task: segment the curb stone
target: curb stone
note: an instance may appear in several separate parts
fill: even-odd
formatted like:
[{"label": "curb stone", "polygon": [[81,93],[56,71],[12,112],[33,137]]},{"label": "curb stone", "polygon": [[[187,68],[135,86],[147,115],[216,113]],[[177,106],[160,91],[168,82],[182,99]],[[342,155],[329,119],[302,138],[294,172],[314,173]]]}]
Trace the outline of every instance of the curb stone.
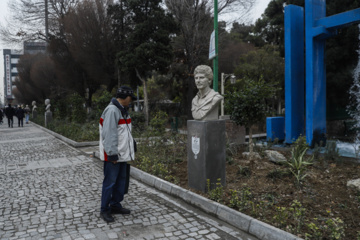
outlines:
[{"label": "curb stone", "polygon": [[65,137],[48,129],[37,124],[33,122],[29,122],[33,125],[48,133],[61,140],[65,142],[71,146],[77,148],[81,147],[94,146],[98,146],[99,144],[99,142],[98,141],[84,142],[77,142],[75,141]]},{"label": "curb stone", "polygon": [[[131,167],[130,176],[150,186],[179,198],[192,205],[199,208],[205,212],[214,216],[226,222],[231,225],[244,231],[262,240],[304,240],[292,234],[260,221],[251,217],[226,206],[220,204],[176,185],[154,176],[140,170],[134,167]],[[58,138],[63,141],[76,148],[77,147],[94,146],[98,145],[98,141],[79,143],[65,137],[50,130],[31,122],[35,126]],[[99,159],[99,151],[93,153],[93,156]]]}]

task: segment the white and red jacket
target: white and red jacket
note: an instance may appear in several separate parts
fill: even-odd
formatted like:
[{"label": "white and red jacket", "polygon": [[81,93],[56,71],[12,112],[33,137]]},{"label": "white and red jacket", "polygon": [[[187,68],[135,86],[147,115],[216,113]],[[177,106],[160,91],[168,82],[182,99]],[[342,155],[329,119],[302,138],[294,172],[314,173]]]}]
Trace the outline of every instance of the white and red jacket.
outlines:
[{"label": "white and red jacket", "polygon": [[101,116],[99,126],[100,135],[99,144],[100,159],[104,161],[111,161],[124,162],[134,160],[134,144],[133,138],[131,134],[132,125],[131,124],[131,119],[126,110],[120,104],[114,97],[110,103],[105,109]]}]

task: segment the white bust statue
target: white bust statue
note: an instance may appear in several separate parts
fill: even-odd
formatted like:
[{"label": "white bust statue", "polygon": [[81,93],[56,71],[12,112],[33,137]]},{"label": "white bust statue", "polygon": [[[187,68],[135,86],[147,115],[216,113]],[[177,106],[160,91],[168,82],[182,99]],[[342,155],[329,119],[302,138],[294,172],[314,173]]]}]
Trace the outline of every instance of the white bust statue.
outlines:
[{"label": "white bust statue", "polygon": [[32,107],[33,105],[32,111],[35,112],[37,111],[36,101],[32,101]]},{"label": "white bust statue", "polygon": [[213,74],[212,70],[209,66],[205,65],[200,65],[195,68],[194,73],[196,87],[197,87],[199,91],[192,101],[192,107],[191,109],[193,118],[196,120],[217,120],[218,116],[219,104],[223,98],[219,93],[210,88],[213,78]]},{"label": "white bust statue", "polygon": [[50,107],[51,107],[50,100],[51,99],[47,99],[45,100],[46,110],[45,108],[46,112],[51,112]]}]

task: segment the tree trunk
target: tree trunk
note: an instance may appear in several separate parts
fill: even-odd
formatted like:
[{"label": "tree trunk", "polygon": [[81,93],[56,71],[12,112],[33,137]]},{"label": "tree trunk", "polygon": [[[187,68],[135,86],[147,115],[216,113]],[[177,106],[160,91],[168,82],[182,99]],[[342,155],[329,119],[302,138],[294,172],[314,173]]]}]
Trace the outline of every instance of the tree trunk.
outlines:
[{"label": "tree trunk", "polygon": [[188,121],[193,119],[191,110],[192,104],[192,99],[195,97],[194,92],[195,87],[194,78],[191,76],[190,75],[187,79],[188,83],[187,98],[186,105],[187,103],[186,113]]},{"label": "tree trunk", "polygon": [[143,83],[144,89],[143,87],[144,97],[144,105],[145,121],[145,126],[147,127],[149,123],[149,111],[148,102],[147,85],[147,81],[142,81]]},{"label": "tree trunk", "polygon": [[282,113],[282,109],[281,98],[278,98],[278,106],[277,107],[278,115],[281,115]]},{"label": "tree trunk", "polygon": [[253,146],[252,131],[252,126],[250,126],[249,129],[249,159],[252,160],[253,158],[254,153]]},{"label": "tree trunk", "polygon": [[143,109],[145,116],[145,126],[147,127],[149,123],[149,118],[148,101],[147,88],[147,84],[146,79],[142,77],[137,69],[135,67],[136,74],[137,76],[143,84],[144,100],[144,109]]}]

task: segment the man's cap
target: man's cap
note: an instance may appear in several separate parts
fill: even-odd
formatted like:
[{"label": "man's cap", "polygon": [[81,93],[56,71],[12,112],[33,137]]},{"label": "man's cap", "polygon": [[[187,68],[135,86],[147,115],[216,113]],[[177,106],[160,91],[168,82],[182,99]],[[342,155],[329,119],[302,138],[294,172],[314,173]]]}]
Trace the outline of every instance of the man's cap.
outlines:
[{"label": "man's cap", "polygon": [[117,89],[116,97],[119,98],[119,97],[122,98],[126,98],[127,96],[131,96],[132,98],[132,100],[136,100],[137,98],[134,94],[134,92],[130,87],[126,86],[121,86],[121,87]]}]

